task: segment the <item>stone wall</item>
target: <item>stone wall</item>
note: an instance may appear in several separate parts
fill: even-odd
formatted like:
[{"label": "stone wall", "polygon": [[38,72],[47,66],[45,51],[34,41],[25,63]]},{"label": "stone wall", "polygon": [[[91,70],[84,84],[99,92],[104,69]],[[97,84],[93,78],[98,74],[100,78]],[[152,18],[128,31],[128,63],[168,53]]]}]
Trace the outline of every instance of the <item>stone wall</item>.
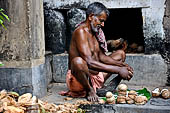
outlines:
[{"label": "stone wall", "polygon": [[[143,27],[144,38],[145,54],[155,54],[159,53],[162,43],[161,42],[165,39],[164,35],[163,24],[163,18],[165,9],[164,5],[166,0],[118,0],[102,0],[104,1],[98,0],[89,0],[85,1],[81,0],[69,0],[71,1],[63,0],[44,0],[45,12],[51,11],[56,12],[60,11],[58,12],[62,13],[61,10],[65,10],[67,14],[63,14],[62,19],[63,17],[65,21],[64,21],[61,23],[65,22],[66,26],[66,30],[64,25],[63,27],[62,32],[61,34],[65,32],[66,34],[66,39],[64,34],[63,36],[63,39],[59,38],[60,35],[59,34],[57,39],[57,36],[56,39],[66,42],[66,43],[68,47],[71,36],[70,32],[72,33],[72,30],[75,28],[69,28],[69,24],[74,25],[74,23],[78,23],[84,20],[84,17],[80,16],[80,14],[82,15],[86,15],[83,13],[80,13],[84,11],[83,9],[87,8],[88,5],[93,2],[97,1],[101,2],[110,10],[112,10],[122,8],[140,8],[142,9]],[[79,20],[75,19],[72,20],[74,21],[66,21],[70,19],[70,13],[74,18],[79,16],[80,17]],[[46,34],[46,38],[51,39],[49,36],[53,37],[55,35],[48,35],[50,31],[50,30],[47,29]],[[78,16],[74,10],[69,11],[67,10],[73,9],[71,8],[79,10],[79,12],[77,12]],[[45,18],[51,15],[50,12],[49,13],[45,13]],[[58,44],[62,45],[59,48],[63,47],[63,49],[65,45],[60,42]],[[62,51],[56,53],[63,53],[64,50]],[[44,23],[47,23],[48,25],[48,20]],[[61,30],[58,29],[57,32],[61,31]],[[54,28],[49,28],[52,29]]]},{"label": "stone wall", "polygon": [[167,85],[170,85],[170,1],[168,0],[166,0],[165,7],[166,5],[166,8],[164,16],[164,20],[163,25],[164,25],[165,37],[166,37],[163,44],[164,48],[162,49],[162,53],[161,53],[163,57],[164,58],[166,63],[167,63],[168,66],[167,79],[168,77],[167,81]]},{"label": "stone wall", "polygon": [[[54,38],[59,41],[57,43],[61,46],[59,47],[55,45],[51,47],[56,48],[57,52],[56,52],[51,49],[53,53],[58,53],[52,55],[52,59],[51,62],[55,62],[51,65],[53,71],[51,77],[51,81],[60,82],[65,82],[65,76],[67,68],[67,66],[63,66],[63,65],[67,65],[68,60],[64,60],[67,55],[67,54],[64,55],[59,53],[64,53],[68,50],[69,42],[71,38],[71,34],[75,27],[75,25],[79,23],[85,19],[85,15],[84,10],[90,3],[97,1],[101,2],[109,8],[109,10],[112,10],[120,8],[141,8],[142,12],[143,25],[143,29],[145,45],[145,54],[149,54],[151,56],[144,56],[146,55],[140,56],[128,56],[128,62],[134,66],[135,68],[134,64],[139,66],[138,67],[136,73],[137,78],[134,78],[134,81],[140,78],[144,74],[145,76],[143,80],[144,80],[143,83],[147,83],[145,81],[149,75],[152,79],[155,75],[156,79],[160,77],[158,73],[158,69],[157,64],[155,68],[156,69],[156,76],[153,68],[151,69],[149,65],[150,64],[140,62],[140,65],[133,63],[139,61],[136,59],[141,59],[141,61],[146,60],[150,61],[152,64],[157,62],[157,56],[162,65],[162,67],[167,68],[166,64],[164,63],[162,58],[158,55],[161,53],[162,54],[164,49],[165,49],[163,40],[165,40],[166,39],[163,27],[163,20],[165,8],[164,6],[166,0],[113,0],[86,0],[88,1],[82,0],[44,0],[45,18],[45,27],[47,23],[47,29],[49,24],[48,18],[50,18],[47,16],[52,16],[53,12],[61,13],[56,16],[60,16],[61,21],[55,21],[55,17],[53,20],[51,24],[56,23],[61,24],[60,22],[64,23],[66,24],[62,26],[63,29],[61,30],[54,27],[50,27],[50,30],[46,29],[46,38],[51,40],[54,36]],[[166,80],[166,69],[160,68],[163,69],[160,76],[163,76],[163,79],[158,79],[162,81],[163,82],[158,82],[164,84]],[[66,33],[66,35],[64,34],[62,39],[60,34],[55,37],[56,32],[61,32],[63,32],[59,34]],[[61,49],[59,48],[65,48],[65,50],[60,51]],[[55,33],[50,31],[54,31],[51,29],[55,29]],[[157,82],[155,80],[153,84]],[[49,34],[54,34],[54,35],[48,35]],[[77,19],[76,17],[81,17]],[[46,47],[50,45],[49,43]],[[156,56],[152,54],[157,54]],[[61,42],[65,42],[66,43],[61,43]],[[64,17],[64,21],[62,20]],[[143,73],[142,71],[141,69],[143,69]],[[142,84],[142,82],[139,83]],[[167,8],[166,11],[167,13]],[[66,45],[63,44],[68,44]]]}]

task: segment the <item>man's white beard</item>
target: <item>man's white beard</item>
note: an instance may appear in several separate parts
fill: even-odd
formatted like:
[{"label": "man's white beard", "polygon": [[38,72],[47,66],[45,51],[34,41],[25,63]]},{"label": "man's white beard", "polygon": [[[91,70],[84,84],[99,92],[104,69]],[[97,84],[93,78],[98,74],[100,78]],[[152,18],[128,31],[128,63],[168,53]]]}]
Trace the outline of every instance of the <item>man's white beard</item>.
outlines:
[{"label": "man's white beard", "polygon": [[91,24],[92,31],[96,33],[100,32],[99,31],[98,27],[94,27],[94,25],[91,21],[90,25]]}]

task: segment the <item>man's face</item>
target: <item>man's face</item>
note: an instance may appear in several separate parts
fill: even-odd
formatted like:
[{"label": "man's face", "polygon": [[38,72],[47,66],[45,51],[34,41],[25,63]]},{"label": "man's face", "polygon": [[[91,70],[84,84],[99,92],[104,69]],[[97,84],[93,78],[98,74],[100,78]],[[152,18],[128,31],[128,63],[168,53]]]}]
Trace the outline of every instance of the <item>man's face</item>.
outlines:
[{"label": "man's face", "polygon": [[91,24],[92,31],[96,33],[98,33],[100,28],[103,27],[104,27],[104,22],[106,21],[107,17],[106,13],[103,11],[104,12],[100,12],[102,13],[98,16],[93,15],[92,18],[90,25]]}]

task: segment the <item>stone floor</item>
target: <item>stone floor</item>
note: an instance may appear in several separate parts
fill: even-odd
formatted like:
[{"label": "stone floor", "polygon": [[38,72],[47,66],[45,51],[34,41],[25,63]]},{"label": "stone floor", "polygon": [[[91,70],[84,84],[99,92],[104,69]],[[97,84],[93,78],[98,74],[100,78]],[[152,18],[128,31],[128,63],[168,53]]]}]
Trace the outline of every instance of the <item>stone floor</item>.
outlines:
[{"label": "stone floor", "polygon": [[[97,104],[92,105],[82,106],[83,109],[86,109],[87,113],[89,112],[90,113],[170,113],[170,99],[155,98],[151,98],[147,103],[148,104],[143,105],[139,105],[131,104],[132,105],[126,104],[118,104],[112,105],[105,104],[103,105],[99,104],[95,105]],[[50,103],[61,104],[68,102],[69,103],[73,103],[77,101],[78,100],[87,100],[84,98],[74,98],[71,100],[67,101],[65,100],[66,96],[62,96],[58,94],[61,91],[66,91],[67,89],[66,84],[64,83],[52,83],[54,84],[50,84],[48,88],[48,93],[45,97],[41,98],[41,100],[46,101]],[[157,87],[155,86],[144,86],[128,85],[128,88],[131,89],[141,89],[145,87],[146,88],[150,91],[151,91]],[[158,86],[161,88],[166,88],[170,89],[170,87],[164,86]]]}]

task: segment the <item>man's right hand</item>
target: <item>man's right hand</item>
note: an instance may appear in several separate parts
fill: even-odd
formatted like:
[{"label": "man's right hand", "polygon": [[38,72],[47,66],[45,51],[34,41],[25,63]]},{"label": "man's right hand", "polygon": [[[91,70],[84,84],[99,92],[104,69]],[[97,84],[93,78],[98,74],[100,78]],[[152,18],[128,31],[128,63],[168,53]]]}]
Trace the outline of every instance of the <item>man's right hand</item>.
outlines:
[{"label": "man's right hand", "polygon": [[129,68],[127,67],[120,67],[119,74],[124,80],[129,80],[133,77],[133,73],[127,69]]}]

